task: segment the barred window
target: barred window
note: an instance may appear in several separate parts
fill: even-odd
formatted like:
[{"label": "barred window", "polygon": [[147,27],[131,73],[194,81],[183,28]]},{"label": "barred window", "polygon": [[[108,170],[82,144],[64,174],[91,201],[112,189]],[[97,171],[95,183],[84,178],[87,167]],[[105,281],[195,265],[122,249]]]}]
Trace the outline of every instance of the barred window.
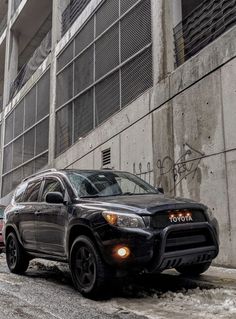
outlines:
[{"label": "barred window", "polygon": [[57,72],[56,133],[56,141],[55,152],[57,156],[70,147],[78,138],[83,137],[91,130],[105,121],[111,116],[142,94],[153,85],[152,56],[151,7],[151,0],[106,0],[93,14],[87,22],[58,57]]},{"label": "barred window", "polygon": [[49,113],[50,95],[50,71],[48,70],[39,80],[35,86],[29,92],[18,104],[7,118],[5,128],[5,136],[3,156],[3,179],[2,196],[4,196],[14,189],[21,181],[23,177],[33,174],[37,169],[41,168],[47,164],[48,152]]}]

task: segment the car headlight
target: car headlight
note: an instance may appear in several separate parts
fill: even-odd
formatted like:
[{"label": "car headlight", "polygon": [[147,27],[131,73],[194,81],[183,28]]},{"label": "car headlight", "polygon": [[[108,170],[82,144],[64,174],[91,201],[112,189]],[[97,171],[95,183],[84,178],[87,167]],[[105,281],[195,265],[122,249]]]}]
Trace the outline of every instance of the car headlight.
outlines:
[{"label": "car headlight", "polygon": [[123,214],[109,211],[105,211],[101,214],[110,225],[119,227],[124,228],[145,228],[145,225],[143,220],[142,217],[139,216],[134,214],[122,213]]}]

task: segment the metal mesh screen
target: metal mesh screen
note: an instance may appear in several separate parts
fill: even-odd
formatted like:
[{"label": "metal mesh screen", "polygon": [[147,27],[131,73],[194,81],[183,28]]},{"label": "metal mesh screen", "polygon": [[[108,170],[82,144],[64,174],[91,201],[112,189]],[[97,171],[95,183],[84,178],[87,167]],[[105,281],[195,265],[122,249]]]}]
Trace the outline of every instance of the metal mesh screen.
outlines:
[{"label": "metal mesh screen", "polygon": [[[49,123],[48,119],[49,109],[50,83],[50,72],[48,69],[45,73],[31,90],[16,106],[6,120],[3,162],[3,180],[2,197],[8,193],[18,184],[19,184],[23,176],[25,177],[35,172],[37,157],[43,155],[45,160],[47,156],[48,148],[48,139]],[[26,162],[32,159],[30,163]],[[38,135],[34,135],[36,131]]]},{"label": "metal mesh screen", "polygon": [[59,106],[65,103],[72,98],[73,94],[73,66],[71,63],[71,65],[60,73],[57,77],[57,91],[56,89],[57,95],[57,106]]},{"label": "metal mesh screen", "polygon": [[[83,136],[93,128],[101,123],[141,94],[153,85],[152,72],[152,43],[151,20],[151,0],[119,0],[106,0],[92,15],[85,25],[77,33],[65,51],[74,45],[75,49],[74,56],[70,53],[63,52],[64,56],[71,58],[70,65],[57,73],[57,83],[56,148],[55,152],[57,156],[72,145],[78,138]],[[63,59],[61,54],[58,59]]]},{"label": "metal mesh screen", "polygon": [[3,161],[3,172],[5,173],[11,170],[12,168],[12,159],[13,161],[12,155],[13,147],[12,149],[12,144],[8,145],[8,146],[4,148]]},{"label": "metal mesh screen", "polygon": [[21,137],[19,138],[13,142],[13,168],[18,166],[22,164],[23,158],[23,137]]},{"label": "metal mesh screen", "polygon": [[49,125],[49,120],[47,117],[45,120],[39,123],[36,127],[36,150],[35,148],[36,154],[34,155],[38,155],[42,153],[48,149],[48,145],[49,131],[48,129]]},{"label": "metal mesh screen", "polygon": [[94,18],[92,18],[83,28],[78,34],[75,38],[75,55],[77,55],[89,45],[94,39]]},{"label": "metal mesh screen", "polygon": [[49,153],[45,154],[37,158],[34,162],[35,168],[34,167],[35,172],[36,172],[44,167],[48,164],[48,154]]},{"label": "metal mesh screen", "polygon": [[31,129],[31,130],[24,134],[24,147],[23,162],[25,162],[33,158],[35,155],[34,148],[35,150],[35,128]]},{"label": "metal mesh screen", "polygon": [[60,109],[56,114],[56,154],[58,155],[61,153],[70,146],[71,146],[72,142],[72,104],[70,104]]},{"label": "metal mesh screen", "polygon": [[134,5],[137,1],[138,0],[120,0],[121,14],[123,14]]},{"label": "metal mesh screen", "polygon": [[12,189],[16,188],[19,184],[21,181],[23,177],[23,168],[21,167],[17,169],[12,173]]},{"label": "metal mesh screen", "polygon": [[16,137],[20,135],[23,131],[24,117],[24,101],[23,101],[16,107],[15,112],[15,118],[14,133],[14,137]]},{"label": "metal mesh screen", "polygon": [[66,32],[70,27],[73,23],[80,15],[91,0],[71,0],[69,4],[62,14],[62,34],[65,34]]},{"label": "metal mesh screen", "polygon": [[4,196],[11,192],[14,188],[16,188],[23,178],[24,178],[33,174],[37,171],[41,169],[48,164],[48,153],[46,153],[41,156],[40,156],[36,159],[18,168],[12,172],[4,176],[2,180],[2,196]]},{"label": "metal mesh screen", "polygon": [[[96,43],[95,51],[96,53],[96,79],[98,79],[104,75],[115,67],[119,65],[119,25],[117,24],[113,27],[100,38]],[[106,59],[103,58],[106,56]]]},{"label": "metal mesh screen", "polygon": [[119,76],[119,72],[116,72],[97,85],[95,89],[96,91],[96,125],[100,124],[114,113],[120,109],[120,97]]},{"label": "metal mesh screen", "polygon": [[122,86],[122,107],[129,103],[146,90],[151,87],[153,82],[152,77],[152,52],[151,48],[146,50],[138,57],[127,64],[122,68],[122,80],[121,78]]},{"label": "metal mesh screen", "polygon": [[[36,86],[26,95],[25,100],[25,129],[27,129],[36,123]],[[15,121],[18,121],[18,119],[15,119]]]},{"label": "metal mesh screen", "polygon": [[152,35],[151,28],[151,18],[150,20],[151,12],[151,5],[150,0],[144,0],[121,20],[121,52],[122,62],[128,58],[133,55],[151,42]]},{"label": "metal mesh screen", "polygon": [[115,21],[119,18],[119,0],[106,0],[99,10],[97,11],[96,18],[96,36],[100,35],[103,31],[104,31]]},{"label": "metal mesh screen", "polygon": [[39,81],[37,87],[37,115],[36,113],[37,121],[38,121],[45,117],[45,116],[49,114],[50,98],[50,89],[49,91],[50,83],[50,71],[48,71]]},{"label": "metal mesh screen", "polygon": [[6,118],[5,125],[5,144],[9,143],[13,138],[13,126],[14,114],[13,112]]},{"label": "metal mesh screen", "polygon": [[93,83],[93,77],[94,71],[93,67],[94,63],[94,54],[93,47],[89,47],[78,59],[75,60],[75,65],[74,63],[75,69],[75,73],[74,84],[75,94],[79,93],[89,86]]},{"label": "metal mesh screen", "polygon": [[8,174],[10,175],[6,175],[2,180],[2,196],[4,196],[11,192],[12,188],[12,176],[13,178],[12,174]]},{"label": "metal mesh screen", "polygon": [[73,48],[74,44],[73,42],[69,44],[60,55],[57,60],[57,68],[58,72],[60,70],[66,65],[73,59]]},{"label": "metal mesh screen", "polygon": [[93,129],[93,90],[89,90],[89,91],[82,95],[74,101],[74,140],[76,140],[80,137],[82,137],[87,134],[87,133]]}]

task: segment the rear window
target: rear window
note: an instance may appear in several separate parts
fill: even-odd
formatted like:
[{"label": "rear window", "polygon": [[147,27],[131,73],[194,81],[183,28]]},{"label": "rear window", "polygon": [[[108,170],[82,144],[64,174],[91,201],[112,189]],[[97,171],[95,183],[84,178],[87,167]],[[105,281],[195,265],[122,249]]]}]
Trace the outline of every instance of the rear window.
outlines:
[{"label": "rear window", "polygon": [[38,200],[39,193],[41,184],[41,180],[37,180],[37,181],[30,182],[27,187],[26,192],[25,190],[23,201],[26,202],[37,202]]},{"label": "rear window", "polygon": [[4,207],[0,207],[0,219],[3,219],[4,214],[4,210],[5,208]]}]

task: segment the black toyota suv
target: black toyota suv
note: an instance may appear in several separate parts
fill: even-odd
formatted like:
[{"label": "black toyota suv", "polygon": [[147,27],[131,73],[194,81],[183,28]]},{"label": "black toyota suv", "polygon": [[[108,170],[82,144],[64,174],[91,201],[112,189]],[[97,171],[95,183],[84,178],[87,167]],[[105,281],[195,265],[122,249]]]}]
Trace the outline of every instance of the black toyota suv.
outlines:
[{"label": "black toyota suv", "polygon": [[126,172],[107,170],[57,170],[51,169],[32,176],[22,182],[16,190],[11,203],[5,210],[4,238],[6,246],[6,256],[8,267],[12,273],[22,273],[26,271],[30,260],[37,257],[58,261],[68,262],[70,267],[75,287],[83,294],[90,297],[98,295],[105,288],[108,281],[116,276],[126,275],[131,271],[135,273],[149,273],[160,272],[169,268],[174,268],[182,274],[198,275],[206,271],[218,253],[218,224],[211,212],[206,206],[189,200],[177,198],[173,199],[167,197],[144,181],[136,176]]}]

